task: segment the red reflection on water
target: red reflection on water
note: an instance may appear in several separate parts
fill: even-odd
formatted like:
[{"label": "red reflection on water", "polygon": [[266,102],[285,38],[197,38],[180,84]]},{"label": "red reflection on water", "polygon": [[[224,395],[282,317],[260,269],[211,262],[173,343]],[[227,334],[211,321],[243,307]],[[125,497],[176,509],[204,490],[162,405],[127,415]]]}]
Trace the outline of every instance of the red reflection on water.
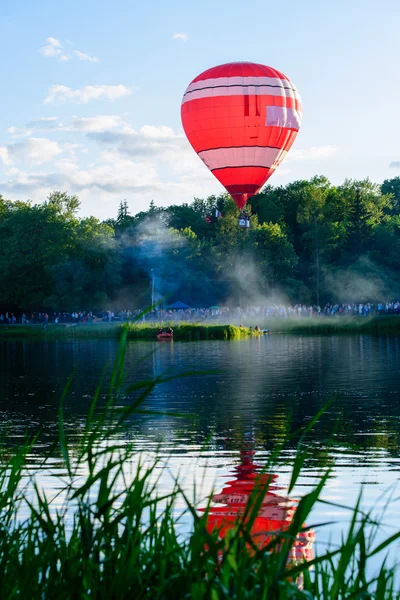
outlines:
[{"label": "red reflection on water", "polygon": [[[274,484],[278,478],[277,474],[260,473],[262,467],[253,462],[254,451],[250,449],[244,449],[240,452],[241,464],[234,468],[235,479],[229,481],[220,493],[213,496],[211,500],[224,506],[212,506],[208,509],[206,529],[210,532],[216,529],[220,538],[224,538],[228,531],[236,529],[238,522],[247,521],[251,512],[251,508],[260,498],[260,494],[264,495],[260,506],[250,531],[251,539],[258,548],[264,548],[281,533],[288,529],[296,511],[297,500],[292,499],[282,493],[284,489]],[[308,561],[314,558],[313,545],[315,534],[313,530],[302,531],[297,535],[289,556],[290,561]],[[206,509],[200,509],[203,513]],[[303,524],[304,529],[307,524]]]}]

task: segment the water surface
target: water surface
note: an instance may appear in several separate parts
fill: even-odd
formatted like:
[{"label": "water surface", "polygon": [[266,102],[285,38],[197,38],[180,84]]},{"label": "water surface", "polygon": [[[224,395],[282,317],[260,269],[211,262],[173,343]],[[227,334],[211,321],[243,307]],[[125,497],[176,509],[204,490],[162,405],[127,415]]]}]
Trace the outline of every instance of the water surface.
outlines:
[{"label": "water surface", "polygon": [[[392,336],[379,337],[366,335],[312,336],[273,335],[239,341],[169,342],[129,342],[126,354],[126,384],[167,374],[174,375],[201,370],[209,373],[174,379],[156,387],[145,403],[146,409],[166,411],[168,415],[143,415],[130,418],[126,438],[135,440],[138,447],[150,455],[158,451],[168,459],[170,474],[163,477],[160,484],[167,489],[173,476],[179,473],[188,489],[201,484],[204,495],[223,488],[230,472],[240,464],[240,450],[251,445],[258,464],[265,463],[273,450],[291,433],[304,428],[330,399],[334,400],[304,441],[310,450],[305,470],[296,489],[298,496],[309,490],[326,462],[335,465],[323,497],[339,504],[354,504],[361,484],[365,484],[363,506],[377,510],[385,505],[389,488],[393,491],[398,483],[400,466],[400,338]],[[69,377],[74,374],[65,406],[66,427],[72,449],[81,436],[89,404],[100,379],[108,381],[118,344],[113,340],[33,342],[32,341],[0,341],[0,432],[10,445],[19,444],[26,434],[42,428],[42,435],[30,459],[31,469],[38,468],[43,454],[57,435],[57,415],[61,393]],[[279,485],[286,486],[299,434],[286,443],[274,471]],[[316,522],[334,520],[343,523],[347,518],[345,509],[320,505],[312,516]],[[393,500],[385,513],[386,533],[399,526],[398,504]],[[339,528],[331,527],[319,540],[337,539]],[[52,475],[47,471],[42,476],[42,485],[51,491]],[[121,397],[121,404],[128,404],[131,397]],[[54,473],[63,469],[55,460]],[[188,417],[173,417],[174,412]],[[329,459],[323,452],[329,447]]]}]

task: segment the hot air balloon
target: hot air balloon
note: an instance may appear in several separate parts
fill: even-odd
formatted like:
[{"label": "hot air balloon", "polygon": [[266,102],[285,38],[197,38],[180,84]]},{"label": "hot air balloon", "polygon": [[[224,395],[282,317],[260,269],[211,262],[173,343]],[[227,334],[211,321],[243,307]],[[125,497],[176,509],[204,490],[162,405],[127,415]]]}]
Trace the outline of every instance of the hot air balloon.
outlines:
[{"label": "hot air balloon", "polygon": [[241,211],[250,197],[257,194],[285,157],[296,137],[300,127],[302,116],[301,100],[296,88],[286,75],[271,67],[249,62],[233,62],[211,68],[198,75],[189,85],[184,94],[181,109],[182,124],[187,137],[195,151],[232,197]]}]

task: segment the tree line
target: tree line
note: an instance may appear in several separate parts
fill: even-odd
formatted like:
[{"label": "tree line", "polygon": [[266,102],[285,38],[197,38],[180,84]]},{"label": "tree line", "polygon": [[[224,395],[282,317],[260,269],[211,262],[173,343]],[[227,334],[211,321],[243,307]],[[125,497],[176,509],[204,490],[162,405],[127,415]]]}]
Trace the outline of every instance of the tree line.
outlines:
[{"label": "tree line", "polygon": [[9,201],[0,196],[0,307],[10,310],[97,310],[147,307],[153,299],[162,302],[180,300],[192,306],[206,306],[229,303],[234,305],[257,304],[268,301],[316,304],[331,302],[370,302],[400,298],[400,177],[386,180],[380,186],[368,180],[347,180],[335,187],[325,176],[316,176],[309,180],[299,180],[283,186],[267,186],[249,201],[246,210],[250,220],[250,229],[241,229],[238,224],[239,211],[227,194],[194,199],[192,203],[157,208],[152,201],[148,210],[132,215],[126,201],[121,202],[116,217],[103,222],[93,217],[79,218],[79,197],[63,192],[53,192],[42,204],[33,204],[29,201]]}]

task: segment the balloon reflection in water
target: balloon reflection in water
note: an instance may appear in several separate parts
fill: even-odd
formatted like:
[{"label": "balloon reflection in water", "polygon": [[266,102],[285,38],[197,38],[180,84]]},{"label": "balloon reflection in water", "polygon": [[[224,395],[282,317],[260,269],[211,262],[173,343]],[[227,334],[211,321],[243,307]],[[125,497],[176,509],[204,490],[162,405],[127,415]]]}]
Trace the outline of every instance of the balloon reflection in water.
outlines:
[{"label": "balloon reflection in water", "polygon": [[[205,514],[207,520],[206,527],[209,532],[217,529],[220,540],[236,529],[239,523],[245,524],[252,519],[253,507],[260,505],[249,532],[255,548],[262,549],[277,540],[276,549],[282,542],[295,514],[297,501],[286,496],[281,492],[285,489],[277,486],[275,482],[278,478],[277,474],[260,473],[262,467],[253,462],[254,451],[247,448],[240,452],[241,464],[234,468],[235,479],[227,482],[226,486],[220,493],[213,496],[211,500],[221,506],[212,506],[207,509],[200,509]],[[311,528],[298,533],[290,550],[288,560],[290,564],[313,560],[314,555],[313,546],[315,539],[315,533]],[[247,545],[251,552],[251,546]],[[303,529],[307,528],[305,523]]]}]

